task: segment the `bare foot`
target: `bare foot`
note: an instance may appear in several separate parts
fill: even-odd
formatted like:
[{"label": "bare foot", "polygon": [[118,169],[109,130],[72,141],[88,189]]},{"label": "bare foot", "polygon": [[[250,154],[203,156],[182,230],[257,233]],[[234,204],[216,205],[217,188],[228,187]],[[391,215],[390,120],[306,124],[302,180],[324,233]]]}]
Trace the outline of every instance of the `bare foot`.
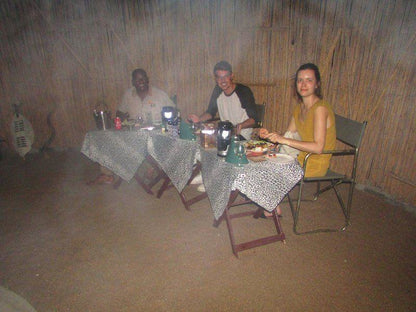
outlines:
[{"label": "bare foot", "polygon": [[[269,212],[265,210],[263,213],[265,217],[271,217],[273,216],[272,212]],[[280,206],[277,206],[276,208],[276,212],[278,216],[281,216],[281,211]]]}]

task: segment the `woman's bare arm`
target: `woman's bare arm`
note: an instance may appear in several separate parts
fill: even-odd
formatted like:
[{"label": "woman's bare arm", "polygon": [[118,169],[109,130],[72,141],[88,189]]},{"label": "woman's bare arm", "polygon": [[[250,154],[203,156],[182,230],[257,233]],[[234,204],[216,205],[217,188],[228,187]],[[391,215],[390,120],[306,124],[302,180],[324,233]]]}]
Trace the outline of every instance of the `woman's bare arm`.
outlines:
[{"label": "woman's bare arm", "polygon": [[[314,115],[314,141],[311,142],[299,141],[283,137],[283,136],[276,133],[270,133],[264,137],[275,143],[284,144],[299,150],[320,154],[323,150],[325,145],[325,141],[327,129],[328,111],[326,107],[321,106],[316,109]],[[294,118],[290,123],[288,130],[294,129],[296,132],[296,125],[293,129],[294,122]]]}]

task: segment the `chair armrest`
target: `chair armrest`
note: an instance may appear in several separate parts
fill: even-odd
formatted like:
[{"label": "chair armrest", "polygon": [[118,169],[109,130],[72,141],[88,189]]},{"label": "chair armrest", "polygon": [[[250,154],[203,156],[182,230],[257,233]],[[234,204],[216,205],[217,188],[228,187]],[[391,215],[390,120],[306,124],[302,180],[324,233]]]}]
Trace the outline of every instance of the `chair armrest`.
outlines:
[{"label": "chair armrest", "polygon": [[[356,153],[356,150],[354,149],[346,149],[344,150],[327,150],[322,152],[321,154],[331,154],[335,156],[346,155],[352,155]],[[312,154],[311,152],[310,154]]]},{"label": "chair armrest", "polygon": [[327,154],[331,154],[334,156],[350,155],[354,155],[356,154],[356,150],[354,149],[346,149],[344,150],[324,150],[321,154],[311,153],[307,153],[304,160],[303,169],[305,172],[308,160],[311,155],[318,155]]}]

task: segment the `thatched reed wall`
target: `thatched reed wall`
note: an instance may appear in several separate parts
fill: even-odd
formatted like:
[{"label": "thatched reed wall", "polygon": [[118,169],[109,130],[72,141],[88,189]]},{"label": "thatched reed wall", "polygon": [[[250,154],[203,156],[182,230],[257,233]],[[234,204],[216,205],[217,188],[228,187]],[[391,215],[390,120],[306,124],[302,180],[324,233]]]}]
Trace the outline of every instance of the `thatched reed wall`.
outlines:
[{"label": "thatched reed wall", "polygon": [[57,135],[52,145],[58,147],[79,147],[86,132],[94,127],[91,113],[95,105],[104,100],[114,112],[123,92],[130,84],[130,72],[137,67],[143,67],[148,71],[153,83],[178,97],[178,105],[184,114],[204,111],[213,86],[212,67],[218,60],[227,59],[233,64],[237,80],[251,86],[258,102],[267,102],[266,127],[281,131],[285,129],[295,102],[292,95],[291,78],[298,66],[305,62],[314,62],[321,66],[324,94],[338,113],[369,123],[359,164],[358,182],[373,187],[415,206],[416,173],[415,168],[415,127],[416,1],[407,0],[329,1],[251,0],[247,1],[205,0],[169,0],[147,1],[85,0],[63,1],[41,0],[3,0],[0,4],[0,25],[1,29],[0,136],[10,140],[9,125],[12,117],[11,104],[21,101],[23,114],[33,123],[36,135],[35,147],[41,146],[50,136],[45,117],[51,111]]}]

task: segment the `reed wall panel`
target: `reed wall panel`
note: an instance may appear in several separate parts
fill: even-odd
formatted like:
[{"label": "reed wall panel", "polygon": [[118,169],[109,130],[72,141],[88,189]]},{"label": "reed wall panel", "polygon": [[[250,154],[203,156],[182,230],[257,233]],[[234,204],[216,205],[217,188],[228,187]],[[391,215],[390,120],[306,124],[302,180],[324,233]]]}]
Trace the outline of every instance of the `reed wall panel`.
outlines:
[{"label": "reed wall panel", "polygon": [[[416,204],[415,139],[416,69],[416,2],[405,0],[334,1],[268,0],[159,0],[155,1],[85,0],[63,1],[41,0],[2,0],[0,4],[0,32],[1,36],[0,57],[0,137],[10,142],[10,127],[13,103],[22,103],[22,112],[32,123],[36,136],[35,147],[41,147],[51,134],[45,119],[50,112],[57,133],[51,147],[79,147],[87,131],[95,128],[91,112],[97,104],[105,102],[114,113],[124,91],[130,84],[130,73],[134,68],[143,67],[148,71],[152,83],[178,98],[178,105],[184,115],[193,112],[201,113],[206,107],[214,84],[212,69],[217,61],[224,59],[234,64],[235,80],[251,86],[258,103],[267,102],[265,127],[284,132],[296,103],[293,93],[293,76],[299,64],[312,61],[321,67],[323,94],[338,113],[360,121],[367,120],[368,126],[359,163],[358,181],[412,205]],[[334,163],[338,169],[345,169],[343,163]]]}]

